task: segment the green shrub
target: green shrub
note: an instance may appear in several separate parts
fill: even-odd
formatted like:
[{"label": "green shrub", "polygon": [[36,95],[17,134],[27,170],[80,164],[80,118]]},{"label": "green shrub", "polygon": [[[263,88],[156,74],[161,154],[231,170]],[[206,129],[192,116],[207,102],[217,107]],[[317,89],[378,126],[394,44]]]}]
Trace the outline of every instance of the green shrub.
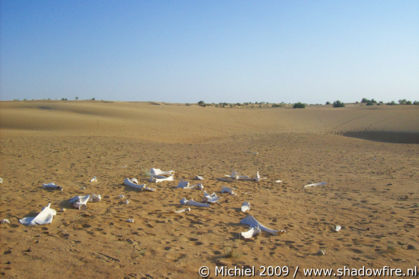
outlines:
[{"label": "green shrub", "polygon": [[365,103],[367,106],[371,106],[372,105],[377,104],[377,101],[373,99],[369,100],[370,99],[363,98],[361,101],[361,103]]},{"label": "green shrub", "polygon": [[344,103],[338,100],[333,103],[333,107],[343,107],[346,105]]},{"label": "green shrub", "polygon": [[198,105],[204,107],[206,106],[205,102],[201,100],[201,101],[198,102]]},{"label": "green shrub", "polygon": [[297,104],[296,102],[293,106],[293,108],[305,108],[306,106],[306,104],[299,102]]},{"label": "green shrub", "polygon": [[399,99],[399,104],[402,105],[410,105],[413,103],[411,101],[404,99],[400,100]]}]

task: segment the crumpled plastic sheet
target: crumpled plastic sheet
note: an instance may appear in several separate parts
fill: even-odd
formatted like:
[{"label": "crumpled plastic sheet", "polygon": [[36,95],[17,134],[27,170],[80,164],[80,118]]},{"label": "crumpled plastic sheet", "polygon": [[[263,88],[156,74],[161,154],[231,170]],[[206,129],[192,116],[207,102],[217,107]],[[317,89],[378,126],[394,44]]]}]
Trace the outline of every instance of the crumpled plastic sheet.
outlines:
[{"label": "crumpled plastic sheet", "polygon": [[233,190],[232,188],[228,187],[222,187],[221,192],[222,193],[228,193],[232,195],[236,195],[236,194]]},{"label": "crumpled plastic sheet", "polygon": [[43,183],[43,188],[49,190],[56,190],[63,191],[63,187],[61,186],[56,185],[54,182],[50,182],[52,183],[44,184]]},{"label": "crumpled plastic sheet", "polygon": [[205,188],[204,187],[203,184],[199,183],[200,184],[190,185],[190,183],[186,181],[180,181],[176,187],[176,188],[187,189],[197,189],[201,190]]},{"label": "crumpled plastic sheet", "polygon": [[248,215],[239,222],[242,224],[247,225],[251,228],[246,232],[242,232],[241,235],[245,238],[250,238],[258,234],[262,231],[275,235],[279,232],[276,230],[271,229],[265,226],[258,221],[252,216]]},{"label": "crumpled plastic sheet", "polygon": [[215,194],[217,193],[208,194],[207,192],[204,192],[204,200],[205,198],[206,202],[211,203],[217,203],[219,201],[219,197]]},{"label": "crumpled plastic sheet", "polygon": [[125,178],[124,181],[124,185],[125,185],[132,188],[142,191],[149,191],[154,192],[155,190],[154,188],[148,187],[147,188],[146,184],[138,184],[138,180],[136,178],[128,179],[130,178]]},{"label": "crumpled plastic sheet", "polygon": [[39,214],[34,217],[25,217],[19,220],[21,224],[29,226],[40,225],[48,224],[52,223],[53,219],[53,218],[56,214],[55,210],[50,208],[51,204],[50,202],[46,207],[43,208]]},{"label": "crumpled plastic sheet", "polygon": [[203,203],[197,202],[193,200],[188,200],[185,198],[184,198],[179,202],[183,205],[187,205],[201,207],[208,207],[211,206],[207,203]]},{"label": "crumpled plastic sheet", "polygon": [[241,206],[241,210],[242,212],[246,212],[250,210],[250,203],[246,201],[244,202],[243,202]]},{"label": "crumpled plastic sheet", "polygon": [[76,196],[70,199],[69,201],[72,205],[74,208],[81,209],[86,209],[87,207],[87,203],[90,199],[90,195],[87,195],[83,196]]}]

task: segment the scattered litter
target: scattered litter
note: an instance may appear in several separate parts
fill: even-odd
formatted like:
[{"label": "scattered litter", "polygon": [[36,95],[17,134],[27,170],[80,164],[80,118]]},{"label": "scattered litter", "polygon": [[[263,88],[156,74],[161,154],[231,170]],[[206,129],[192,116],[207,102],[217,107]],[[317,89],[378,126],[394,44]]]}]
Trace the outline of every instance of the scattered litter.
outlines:
[{"label": "scattered litter", "polygon": [[65,212],[66,210],[66,208],[62,208],[61,207],[60,212]]},{"label": "scattered litter", "polygon": [[53,216],[57,215],[55,210],[50,208],[51,203],[50,203],[45,207],[44,207],[40,213],[37,216],[33,217],[25,217],[19,220],[20,224],[31,226],[36,225],[51,224],[53,220]]},{"label": "scattered litter", "polygon": [[63,187],[57,185],[56,186],[54,182],[46,184],[43,184],[43,188],[50,190],[56,190],[63,191]]},{"label": "scattered litter", "polygon": [[127,198],[125,201],[121,201],[120,204],[124,204],[128,205],[130,202]]},{"label": "scattered litter", "polygon": [[135,178],[129,179],[130,178],[125,178],[124,183],[124,185],[134,188],[141,191],[146,190],[146,191],[150,191],[154,192],[156,190],[153,188],[148,187],[144,184],[139,185],[138,182],[139,181]]},{"label": "scattered litter", "polygon": [[119,195],[120,200],[121,199],[125,198],[125,195],[121,194],[122,195]]},{"label": "scattered litter", "polygon": [[165,181],[174,181],[174,173],[176,173],[172,170],[166,171],[162,171],[161,169],[151,168],[150,173],[150,182],[154,182],[157,183]]},{"label": "scattered litter", "polygon": [[342,227],[340,225],[336,225],[335,228],[335,232],[339,232],[340,231]]},{"label": "scattered litter", "polygon": [[92,194],[90,197],[89,201],[96,202],[102,201],[101,200],[102,198],[100,194]]},{"label": "scattered litter", "polygon": [[246,212],[250,210],[250,203],[246,201],[242,203],[241,210],[242,212]]},{"label": "scattered litter", "polygon": [[90,195],[86,195],[84,196],[76,196],[70,199],[69,201],[73,206],[74,208],[81,209],[86,209],[87,207],[87,202],[89,201],[90,197]]},{"label": "scattered litter", "polygon": [[241,175],[235,171],[234,171],[229,175],[224,175],[229,179],[221,178],[217,179],[223,181],[239,180],[250,181],[254,181],[259,182],[261,179],[267,179],[265,177],[263,178],[260,177],[259,171],[257,171],[255,178],[251,178],[251,177],[245,175]]},{"label": "scattered litter", "polygon": [[92,183],[97,182],[97,179],[95,175],[90,181]]},{"label": "scattered litter", "polygon": [[195,176],[194,180],[204,180],[204,178],[203,177],[198,175],[199,176]]},{"label": "scattered litter", "polygon": [[188,200],[185,198],[184,198],[179,202],[183,205],[187,205],[201,207],[208,207],[211,206],[207,203],[203,203],[197,202],[193,200]]},{"label": "scattered litter", "polygon": [[163,171],[160,169],[155,168],[151,168],[150,172],[151,176],[155,176],[168,175],[172,175],[176,172],[172,170],[167,171]]},{"label": "scattered litter", "polygon": [[323,186],[327,184],[326,182],[317,182],[319,183],[314,183],[305,185],[304,188],[314,187],[319,186]]},{"label": "scattered litter", "polygon": [[189,188],[189,182],[185,181],[180,181],[177,186],[176,188],[181,188],[186,189],[184,188]]},{"label": "scattered litter", "polygon": [[261,179],[259,172],[260,171],[257,171],[256,176],[254,180],[257,182],[259,182]]},{"label": "scattered litter", "polygon": [[211,203],[215,203],[219,201],[219,197],[215,194],[217,193],[208,194],[207,192],[204,192],[204,197],[206,201],[206,202]]},{"label": "scattered litter", "polygon": [[276,180],[275,183],[282,183],[282,180]]},{"label": "scattered litter", "polygon": [[189,182],[185,181],[180,181],[176,188],[189,189],[193,189],[195,188],[200,190],[204,189],[204,188],[203,184],[199,183],[200,184],[190,185]]},{"label": "scattered litter", "polygon": [[4,183],[3,182],[3,180],[0,176],[0,184]]},{"label": "scattered litter", "polygon": [[246,239],[249,239],[253,237],[254,236],[255,236],[261,232],[261,231],[260,227],[251,227],[249,231],[243,232],[241,232],[241,236]]},{"label": "scattered litter", "polygon": [[188,212],[192,210],[191,209],[189,206],[188,208],[178,209],[180,210],[175,210],[174,212],[179,214],[184,212]]},{"label": "scattered litter", "polygon": [[227,187],[223,187],[221,190],[221,193],[228,193],[232,195],[236,195],[236,194],[231,188]]},{"label": "scattered litter", "polygon": [[174,181],[174,175],[172,175],[167,177],[165,176],[152,176],[149,181],[151,182],[160,183],[158,182],[169,181]]},{"label": "scattered litter", "polygon": [[10,224],[10,221],[7,219],[2,219],[0,222],[0,224]]},{"label": "scattered litter", "polygon": [[[277,231],[266,227],[257,221],[253,216],[249,215],[248,216],[241,220],[240,223],[243,224],[250,226],[252,228],[258,228],[261,230],[269,233],[275,235],[279,232]],[[250,231],[246,232],[246,236],[247,235],[251,234],[248,232]],[[281,232],[283,232],[282,230]]]},{"label": "scattered litter", "polygon": [[240,176],[240,174],[235,171],[234,171],[229,175],[225,175],[225,177],[228,177],[234,180],[248,180],[251,178],[247,176]]},{"label": "scattered litter", "polygon": [[134,223],[134,219],[130,218],[125,221],[129,223]]}]

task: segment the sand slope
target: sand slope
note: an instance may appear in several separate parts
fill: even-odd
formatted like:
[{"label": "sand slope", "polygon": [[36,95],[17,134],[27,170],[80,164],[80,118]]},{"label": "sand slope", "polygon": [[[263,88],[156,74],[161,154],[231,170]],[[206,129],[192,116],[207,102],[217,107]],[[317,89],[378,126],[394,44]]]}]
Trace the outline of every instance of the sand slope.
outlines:
[{"label": "sand slope", "polygon": [[[412,267],[418,263],[419,144],[395,143],[342,136],[343,132],[364,131],[396,132],[401,135],[418,133],[419,110],[415,106],[370,108],[350,107],[338,110],[330,108],[286,109],[221,109],[179,105],[154,105],[146,103],[56,102],[2,102],[0,108],[0,176],[5,180],[0,186],[0,219],[9,218],[11,225],[0,224],[0,277],[5,278],[73,278],[82,274],[87,278],[198,278],[198,266],[288,265],[293,273],[295,267],[379,267],[386,265],[404,268]],[[183,208],[178,201],[183,197],[201,201],[202,191],[174,189],[180,179],[190,180],[197,174],[205,176],[203,183],[208,193],[218,192],[222,186],[235,187],[238,196],[219,194],[221,202],[208,208],[193,208],[189,214],[174,214],[173,210]],[[240,232],[248,230],[238,222],[247,215],[239,211],[244,199],[252,204],[250,213],[265,225],[278,230],[285,229],[286,233],[277,236],[261,235],[248,242],[240,238]],[[51,225],[26,227],[18,223],[18,219],[42,209],[49,201],[58,212]],[[156,185],[148,183],[146,173],[152,167],[176,170],[176,181]],[[74,195],[98,193],[104,197],[100,203],[89,203],[86,210],[69,209],[66,201]],[[235,169],[245,175],[254,175],[257,170],[268,179],[258,182],[221,182],[216,179]],[[136,192],[121,184],[126,177],[137,177],[150,186],[158,188],[156,192]],[[41,184],[53,181],[65,188],[63,192],[45,191]],[[303,184],[326,181],[328,186],[303,190]],[[131,201],[128,205],[121,203],[121,194]],[[343,229],[337,233],[332,230],[337,223]],[[97,176],[98,183],[89,183],[92,176]],[[319,250],[326,250],[325,256],[318,255]],[[125,222],[132,217],[135,223]],[[283,183],[274,183],[279,178]]]},{"label": "sand slope", "polygon": [[1,102],[0,107],[0,129],[5,130],[35,131],[52,132],[57,135],[122,136],[160,142],[193,142],[235,135],[243,135],[263,133],[294,133],[298,132],[313,133],[342,133],[350,131],[374,131],[419,133],[419,107],[415,106],[371,107],[373,108],[355,106],[344,108],[323,108],[313,107],[301,110],[280,108],[274,109],[225,109],[210,107],[205,108],[194,106],[140,103],[78,102]]}]

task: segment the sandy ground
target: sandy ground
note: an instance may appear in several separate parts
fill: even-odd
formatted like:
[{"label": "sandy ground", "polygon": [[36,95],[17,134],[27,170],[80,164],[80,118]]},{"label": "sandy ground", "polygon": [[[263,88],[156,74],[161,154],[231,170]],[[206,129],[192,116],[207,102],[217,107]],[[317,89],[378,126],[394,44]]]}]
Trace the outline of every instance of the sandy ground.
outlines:
[{"label": "sandy ground", "polygon": [[[379,267],[386,266],[408,268],[418,265],[419,151],[419,106],[348,107],[340,109],[326,107],[312,107],[301,110],[283,108],[269,109],[226,109],[179,105],[139,103],[92,102],[0,102],[0,175],[3,179],[0,189],[0,219],[8,218],[12,224],[0,224],[0,278],[198,278],[198,268],[205,264],[213,271],[214,266],[289,266],[291,274],[297,267]],[[183,208],[179,202],[182,197],[202,201],[203,191],[174,189],[180,179],[191,181],[195,175],[203,175],[206,192],[216,192],[221,198],[220,202],[208,208],[194,208],[187,214],[174,214],[174,210]],[[274,236],[262,234],[251,240],[240,239],[240,232],[248,230],[238,222],[247,215],[239,210],[243,201],[251,202],[250,214],[266,226],[287,232]],[[18,219],[39,212],[49,201],[57,212],[52,224],[32,227],[19,224]],[[157,184],[147,183],[147,171],[152,167],[176,170],[176,181]],[[82,210],[69,208],[66,201],[74,195],[100,193],[104,199],[98,203],[88,203],[88,209]],[[267,179],[258,183],[250,181],[223,182],[216,180],[233,170],[252,176],[258,171]],[[157,188],[157,192],[138,192],[121,185],[125,177],[137,177],[150,186]],[[65,187],[63,192],[42,190],[42,183],[54,182]],[[236,188],[237,196],[218,193],[223,185]],[[326,187],[303,189],[303,184],[326,181]],[[121,204],[120,194],[130,200],[129,204]],[[343,226],[340,232],[332,231],[336,224]],[[97,183],[88,182],[94,175],[99,179]],[[125,222],[132,217],[135,223]]]}]

